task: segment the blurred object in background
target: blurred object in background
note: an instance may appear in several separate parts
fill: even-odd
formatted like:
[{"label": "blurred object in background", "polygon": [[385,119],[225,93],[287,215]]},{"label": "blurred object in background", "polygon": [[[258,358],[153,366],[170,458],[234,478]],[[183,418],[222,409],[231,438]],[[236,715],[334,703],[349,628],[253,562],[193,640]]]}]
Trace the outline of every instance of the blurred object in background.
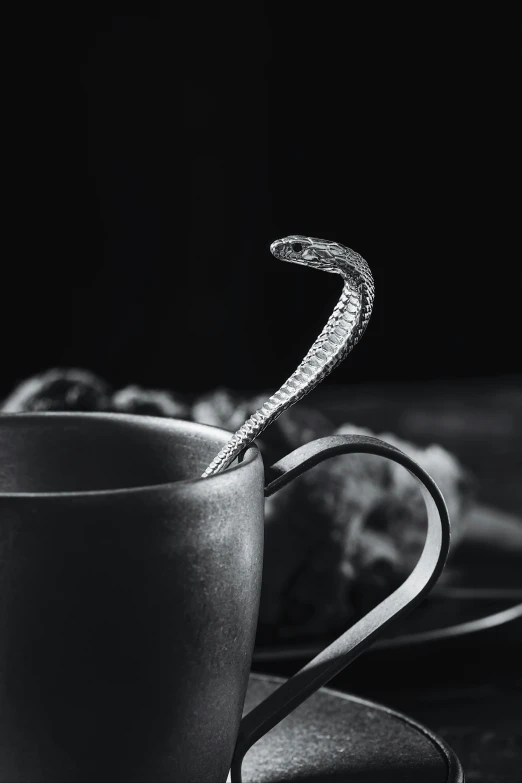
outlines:
[{"label": "blurred object in background", "polygon": [[[363,615],[403,582],[418,560],[425,542],[425,507],[417,482],[400,466],[372,455],[357,454],[341,456],[320,463],[266,501],[265,544],[265,575],[259,620],[259,639],[270,638],[270,633],[284,639],[314,637],[340,630],[343,625]],[[405,452],[430,474],[442,491],[452,519],[452,556],[465,535],[469,513],[473,507],[474,483],[469,473],[455,457],[438,445],[423,449],[385,432],[377,436]],[[329,433],[376,435],[372,431],[346,423]],[[293,408],[282,415],[291,421]],[[325,434],[309,432],[309,440]]]},{"label": "blurred object in background", "polygon": [[85,369],[67,368],[54,368],[27,379],[16,386],[11,393],[0,405],[0,411],[6,413],[48,411],[105,411],[190,419],[190,406],[180,396],[164,390],[146,389],[137,385],[130,385],[116,391],[101,377]]},{"label": "blurred object in background", "polygon": [[172,393],[162,390],[153,390],[145,389],[137,385],[130,385],[114,393],[111,400],[111,408],[114,412],[157,416],[186,419],[190,419],[190,406]]},{"label": "blurred object in background", "polygon": [[375,432],[390,431],[399,437],[425,447],[432,443],[438,443],[453,454],[470,469],[478,482],[478,497],[481,502],[522,516],[522,382],[522,375],[496,379],[480,377],[465,380],[378,384],[360,384],[345,388],[318,388],[315,398],[316,406],[338,426],[347,420],[361,427],[368,427]]},{"label": "blurred object in background", "polygon": [[3,402],[0,407],[1,411],[7,413],[38,411],[105,411],[111,409],[111,401],[112,389],[108,383],[92,372],[82,369],[70,368],[66,369],[54,368],[43,373],[32,377],[20,383]]}]

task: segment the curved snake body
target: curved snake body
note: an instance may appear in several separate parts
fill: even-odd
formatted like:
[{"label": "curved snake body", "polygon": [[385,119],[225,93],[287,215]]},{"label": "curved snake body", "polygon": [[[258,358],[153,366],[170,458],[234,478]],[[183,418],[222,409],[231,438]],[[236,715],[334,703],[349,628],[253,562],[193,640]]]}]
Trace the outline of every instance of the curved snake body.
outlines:
[{"label": "curved snake body", "polygon": [[375,294],[373,278],[367,263],[358,253],[338,243],[297,235],[293,235],[272,243],[270,250],[275,257],[284,261],[317,268],[327,272],[339,274],[344,282],[341,296],[325,326],[296,370],[286,381],[240,428],[226,444],[201,476],[208,477],[222,471],[283,412],[314,389],[351,351],[363,335],[370,318]]}]

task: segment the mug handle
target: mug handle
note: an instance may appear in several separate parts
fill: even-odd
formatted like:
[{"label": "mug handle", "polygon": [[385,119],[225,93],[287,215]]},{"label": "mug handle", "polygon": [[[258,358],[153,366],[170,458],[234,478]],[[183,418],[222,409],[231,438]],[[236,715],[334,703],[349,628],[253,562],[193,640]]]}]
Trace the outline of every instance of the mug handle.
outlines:
[{"label": "mug handle", "polygon": [[326,459],[342,454],[363,453],[381,456],[402,465],[419,481],[427,512],[427,533],[422,553],[413,571],[399,587],[257,706],[242,719],[231,767],[231,783],[241,783],[241,764],[248,749],[312,694],[329,681],[370,646],[389,624],[403,617],[414,609],[432,588],[444,567],[450,544],[450,522],[444,498],[434,480],[412,459],[394,446],[374,437],[355,435],[335,435],[315,440],[298,448],[280,460],[267,470],[268,482],[265,487],[265,496],[269,497],[305,471]]}]

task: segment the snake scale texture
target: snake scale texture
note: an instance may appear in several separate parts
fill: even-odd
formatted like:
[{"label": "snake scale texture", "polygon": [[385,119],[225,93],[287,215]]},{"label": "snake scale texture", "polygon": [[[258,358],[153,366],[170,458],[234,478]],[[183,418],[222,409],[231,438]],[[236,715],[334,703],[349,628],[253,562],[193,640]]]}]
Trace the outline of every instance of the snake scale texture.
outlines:
[{"label": "snake scale texture", "polygon": [[344,282],[341,296],[327,323],[298,367],[278,391],[269,398],[240,428],[226,444],[201,476],[208,477],[225,470],[242,451],[264,431],[282,413],[314,389],[351,351],[363,335],[370,318],[375,294],[373,277],[367,263],[358,253],[338,243],[297,235],[293,235],[272,243],[270,250],[277,259],[315,268],[340,275]]}]

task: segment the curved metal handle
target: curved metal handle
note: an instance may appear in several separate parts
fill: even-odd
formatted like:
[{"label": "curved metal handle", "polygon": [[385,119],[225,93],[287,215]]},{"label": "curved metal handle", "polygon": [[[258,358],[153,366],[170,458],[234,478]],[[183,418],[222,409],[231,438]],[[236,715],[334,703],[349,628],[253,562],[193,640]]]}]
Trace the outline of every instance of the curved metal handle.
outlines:
[{"label": "curved metal handle", "polygon": [[265,496],[270,496],[302,473],[325,459],[341,454],[367,453],[393,460],[404,467],[419,481],[427,511],[427,534],[423,550],[415,568],[402,585],[313,659],[242,719],[231,768],[231,783],[241,783],[241,766],[243,758],[249,748],[314,692],[323,686],[371,645],[377,636],[392,623],[413,610],[431,589],[443,569],[449,549],[450,535],[450,522],[444,498],[432,478],[412,459],[395,447],[376,438],[356,435],[336,435],[316,440],[297,449],[272,466],[267,472],[270,481],[265,488]]}]

